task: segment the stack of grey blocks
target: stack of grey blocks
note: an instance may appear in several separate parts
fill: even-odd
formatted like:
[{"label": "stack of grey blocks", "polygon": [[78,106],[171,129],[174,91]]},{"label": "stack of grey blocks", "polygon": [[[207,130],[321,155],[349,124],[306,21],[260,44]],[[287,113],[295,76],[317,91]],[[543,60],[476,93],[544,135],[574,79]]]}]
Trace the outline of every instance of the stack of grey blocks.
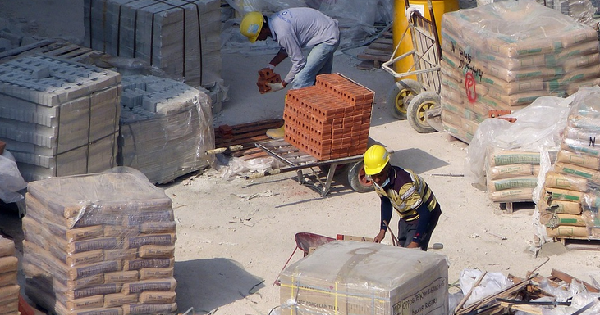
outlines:
[{"label": "stack of grey blocks", "polygon": [[120,114],[121,76],[116,72],[46,56],[31,56],[12,60],[0,65],[0,139],[5,142],[17,161],[17,165],[25,181],[35,181],[43,178],[97,172],[116,166],[117,142]]},{"label": "stack of grey blocks", "polygon": [[153,183],[164,183],[172,181],[178,177],[208,166],[209,162],[207,158],[206,151],[214,147],[214,138],[212,128],[212,120],[211,101],[208,95],[188,85],[169,78],[161,78],[154,76],[132,75],[122,76],[122,84],[123,88],[121,118],[121,143],[119,147],[119,165],[129,166],[142,172]]},{"label": "stack of grey blocks", "polygon": [[103,51],[109,55],[140,59],[163,71],[173,78],[182,79],[188,84],[195,87],[211,87],[221,80],[222,63],[220,54],[221,40],[221,0],[85,0],[85,45],[95,50]]}]

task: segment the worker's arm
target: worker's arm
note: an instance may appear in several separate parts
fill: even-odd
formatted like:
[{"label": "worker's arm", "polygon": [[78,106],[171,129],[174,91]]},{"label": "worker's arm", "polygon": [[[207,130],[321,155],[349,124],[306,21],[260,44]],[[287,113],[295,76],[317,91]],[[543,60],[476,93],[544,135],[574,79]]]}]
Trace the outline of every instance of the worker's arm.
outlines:
[{"label": "worker's arm", "polygon": [[285,50],[285,49],[281,48],[278,52],[272,59],[269,63],[271,66],[275,67],[288,57],[288,55]]},{"label": "worker's arm", "polygon": [[392,213],[392,206],[390,201],[388,197],[384,197],[380,197],[381,201],[381,215],[380,230],[378,234],[374,239],[374,242],[379,243],[384,239],[388,226],[389,222],[391,221]]},{"label": "worker's arm", "polygon": [[431,216],[431,212],[424,202],[417,210],[419,216],[419,220],[416,231],[415,236],[411,242],[407,247],[410,248],[418,248],[419,246],[420,238],[425,232],[429,223]]}]

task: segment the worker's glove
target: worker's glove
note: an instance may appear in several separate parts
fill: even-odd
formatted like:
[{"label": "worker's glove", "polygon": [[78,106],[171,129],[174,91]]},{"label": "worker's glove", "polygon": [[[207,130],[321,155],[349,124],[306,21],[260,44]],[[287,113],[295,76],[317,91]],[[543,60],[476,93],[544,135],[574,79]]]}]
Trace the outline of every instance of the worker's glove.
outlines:
[{"label": "worker's glove", "polygon": [[267,83],[267,84],[271,89],[272,92],[276,92],[281,90],[285,87],[284,84],[285,83]]}]

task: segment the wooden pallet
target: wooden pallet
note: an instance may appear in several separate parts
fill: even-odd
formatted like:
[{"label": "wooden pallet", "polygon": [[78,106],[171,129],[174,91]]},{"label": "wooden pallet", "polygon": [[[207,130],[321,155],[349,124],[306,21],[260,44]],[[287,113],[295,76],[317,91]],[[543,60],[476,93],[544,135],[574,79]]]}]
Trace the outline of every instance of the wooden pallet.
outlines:
[{"label": "wooden pallet", "polygon": [[552,240],[561,242],[568,250],[600,250],[600,238],[594,237],[556,237]]},{"label": "wooden pallet", "polygon": [[394,47],[393,40],[391,32],[387,31],[382,33],[382,35],[373,42],[360,54],[357,57],[363,61],[358,65],[358,69],[368,70],[366,69],[380,68],[382,63],[388,61],[391,57],[394,51]]},{"label": "wooden pallet", "polygon": [[229,152],[230,155],[238,157],[244,157],[244,159],[249,159],[268,156],[269,154],[260,149],[255,147],[254,143],[271,139],[266,136],[266,131],[269,129],[281,127],[284,123],[283,119],[271,119],[256,122],[239,124],[233,126],[223,125],[215,128],[215,148],[223,148],[235,146],[241,147],[232,152]]},{"label": "wooden pallet", "polygon": [[93,50],[89,48],[77,45],[61,39],[46,39],[27,45],[22,46],[0,53],[0,63],[4,63],[14,59],[26,56],[32,56],[41,55],[50,56],[67,59],[73,61],[85,64],[94,64],[96,60],[107,55],[102,52]]},{"label": "wooden pallet", "polygon": [[500,209],[504,211],[508,214],[512,214],[515,210],[524,209],[532,209],[532,204],[534,208],[536,206],[535,205],[532,200],[526,200],[522,201],[502,202],[497,203]]}]

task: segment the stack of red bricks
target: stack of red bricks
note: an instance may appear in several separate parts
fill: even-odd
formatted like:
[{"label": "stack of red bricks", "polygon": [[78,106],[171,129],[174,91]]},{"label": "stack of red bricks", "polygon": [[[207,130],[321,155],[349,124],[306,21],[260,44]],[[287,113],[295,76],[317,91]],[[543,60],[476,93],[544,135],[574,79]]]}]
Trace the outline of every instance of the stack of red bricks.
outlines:
[{"label": "stack of red bricks", "polygon": [[363,154],[367,150],[372,105],[374,96],[373,91],[354,82],[339,74],[322,74],[317,77],[315,86],[291,90],[287,94],[284,112],[285,128],[285,140],[294,146],[320,160],[334,159]]},{"label": "stack of red bricks", "polygon": [[267,84],[270,83],[282,83],[282,80],[280,75],[273,72],[273,70],[268,68],[264,68],[264,69],[259,70],[259,77],[257,83],[258,88],[260,93],[263,94],[271,91],[271,87]]}]

